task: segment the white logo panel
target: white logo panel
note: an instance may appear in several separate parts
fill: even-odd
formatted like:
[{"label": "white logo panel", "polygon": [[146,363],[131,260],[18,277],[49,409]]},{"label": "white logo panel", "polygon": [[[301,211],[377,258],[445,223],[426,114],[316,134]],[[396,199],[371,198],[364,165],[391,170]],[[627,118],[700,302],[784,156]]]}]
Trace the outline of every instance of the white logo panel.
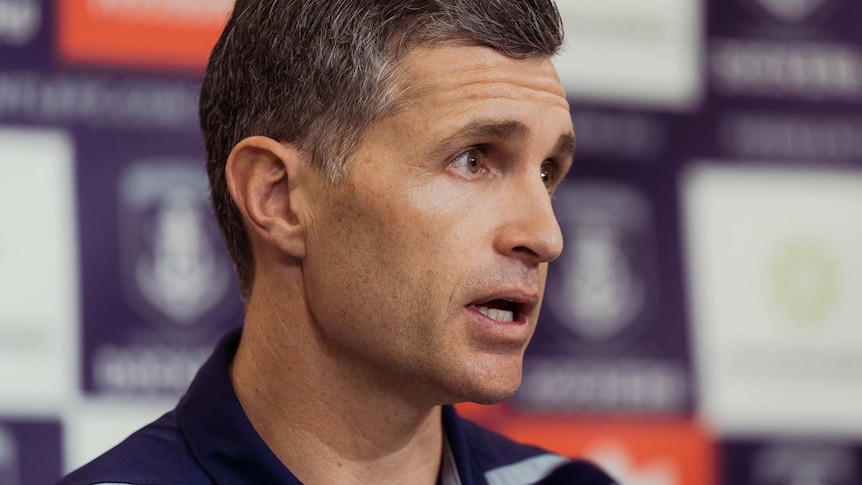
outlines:
[{"label": "white logo panel", "polygon": [[688,251],[689,281],[703,408],[709,420],[723,432],[753,432],[788,431],[820,433],[862,433],[859,411],[862,407],[862,336],[862,237],[862,172],[835,172],[701,165],[688,172],[682,184]]},{"label": "white logo panel", "polygon": [[699,103],[702,89],[699,59],[703,36],[701,16],[702,3],[698,0],[651,0],[647,2],[639,0],[566,0],[558,2],[566,33],[566,45],[555,63],[568,97],[616,101],[676,110],[689,110]]},{"label": "white logo panel", "polygon": [[73,148],[69,139],[61,132],[0,129],[0,231],[0,370],[0,408],[38,409],[57,404],[74,392],[77,381],[76,365],[78,308],[77,247],[73,166]]},{"label": "white logo panel", "polygon": [[113,399],[96,399],[87,401],[86,405],[73,406],[65,411],[64,446],[64,455],[65,473],[84,465],[114,447],[135,431],[157,419],[176,404],[172,400],[167,401],[152,399],[131,401],[111,398]]}]

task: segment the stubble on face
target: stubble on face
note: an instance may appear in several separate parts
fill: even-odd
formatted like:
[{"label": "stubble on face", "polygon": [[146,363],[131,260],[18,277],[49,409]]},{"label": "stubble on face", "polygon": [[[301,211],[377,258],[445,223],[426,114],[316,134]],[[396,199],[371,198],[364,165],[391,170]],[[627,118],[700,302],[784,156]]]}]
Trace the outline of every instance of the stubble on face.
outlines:
[{"label": "stubble on face", "polygon": [[[465,400],[493,403],[511,395],[520,383],[522,355],[534,327],[539,308],[532,309],[516,339],[470,311],[470,304],[488,294],[520,291],[541,294],[547,261],[557,256],[559,249],[533,251],[532,255],[512,250],[506,239],[530,230],[529,224],[543,223],[538,232],[560,232],[550,209],[549,195],[538,180],[539,165],[556,147],[558,136],[572,132],[567,104],[548,59],[515,60],[481,47],[444,46],[412,51],[403,62],[400,78],[410,84],[410,94],[398,111],[370,127],[356,155],[347,182],[318,192],[308,237],[309,249],[303,268],[308,305],[325,349],[379,386],[403,392],[437,404]],[[531,129],[523,140],[458,138],[464,127],[483,120],[511,120]],[[464,177],[453,171],[453,158],[478,143],[498,148],[488,159],[487,177]],[[535,208],[541,214],[532,215],[525,211]]]}]

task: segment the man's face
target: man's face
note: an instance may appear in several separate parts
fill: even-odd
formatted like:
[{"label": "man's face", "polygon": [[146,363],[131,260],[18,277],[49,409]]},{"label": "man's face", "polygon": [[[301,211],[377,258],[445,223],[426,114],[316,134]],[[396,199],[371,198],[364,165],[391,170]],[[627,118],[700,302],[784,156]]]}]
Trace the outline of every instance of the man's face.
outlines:
[{"label": "man's face", "polygon": [[430,400],[432,404],[460,401],[495,402],[510,396],[520,384],[523,353],[536,325],[548,264],[562,251],[562,236],[551,206],[551,193],[571,164],[574,142],[568,106],[553,66],[546,57],[514,60],[486,48],[452,45],[413,50],[403,61],[399,79],[409,89],[401,109],[371,126],[354,157],[349,179],[337,187],[317,192],[310,206],[307,256],[303,263],[307,301],[323,342],[332,352],[380,384],[411,398]]}]

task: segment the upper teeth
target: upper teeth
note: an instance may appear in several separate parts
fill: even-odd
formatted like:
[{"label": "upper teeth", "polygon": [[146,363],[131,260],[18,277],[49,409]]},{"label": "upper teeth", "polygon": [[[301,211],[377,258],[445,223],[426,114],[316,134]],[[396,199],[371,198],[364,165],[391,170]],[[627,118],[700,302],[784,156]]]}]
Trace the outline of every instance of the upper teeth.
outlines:
[{"label": "upper teeth", "polygon": [[512,311],[505,310],[483,306],[477,306],[479,312],[488,317],[494,320],[502,322],[512,322],[514,319],[514,315]]}]

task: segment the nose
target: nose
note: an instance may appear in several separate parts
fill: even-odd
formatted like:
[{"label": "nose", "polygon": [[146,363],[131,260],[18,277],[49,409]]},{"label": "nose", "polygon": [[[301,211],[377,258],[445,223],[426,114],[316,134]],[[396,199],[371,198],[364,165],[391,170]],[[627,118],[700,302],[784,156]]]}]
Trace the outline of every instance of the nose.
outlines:
[{"label": "nose", "polygon": [[532,264],[551,262],[559,256],[563,248],[563,237],[551,203],[551,198],[539,175],[531,175],[514,183],[516,189],[508,191],[501,225],[496,239],[497,249],[500,253],[521,259]]}]

